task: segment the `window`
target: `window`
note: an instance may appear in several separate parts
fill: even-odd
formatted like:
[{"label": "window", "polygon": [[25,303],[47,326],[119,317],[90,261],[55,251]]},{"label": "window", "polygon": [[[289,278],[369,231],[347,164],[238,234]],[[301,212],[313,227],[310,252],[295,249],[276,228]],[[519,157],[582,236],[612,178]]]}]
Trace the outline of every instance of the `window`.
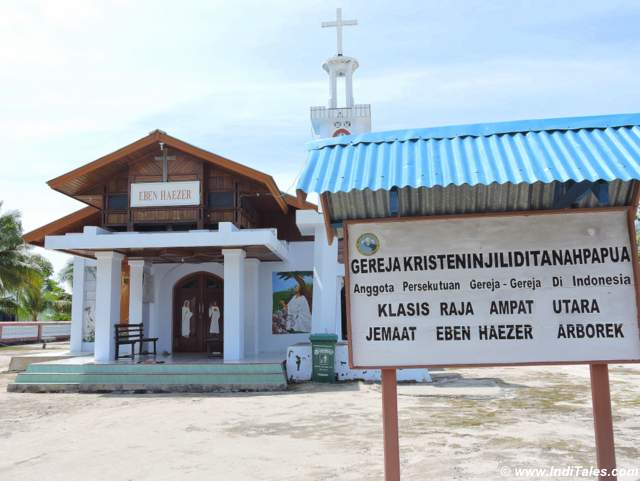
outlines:
[{"label": "window", "polygon": [[233,208],[234,204],[234,193],[231,191],[223,191],[221,192],[209,192],[207,196],[207,206],[211,208]]},{"label": "window", "polygon": [[107,208],[111,210],[126,210],[128,207],[128,194],[111,194],[107,196]]}]

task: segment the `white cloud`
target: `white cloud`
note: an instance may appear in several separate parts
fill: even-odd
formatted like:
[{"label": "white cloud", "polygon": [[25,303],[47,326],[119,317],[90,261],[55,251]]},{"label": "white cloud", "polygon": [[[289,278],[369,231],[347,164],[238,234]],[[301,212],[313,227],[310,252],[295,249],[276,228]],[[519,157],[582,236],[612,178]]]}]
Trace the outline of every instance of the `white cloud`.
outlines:
[{"label": "white cloud", "polygon": [[[328,78],[319,65],[334,49],[334,33],[319,28],[320,21],[332,18],[336,4],[319,1],[141,1],[27,0],[0,4],[0,196],[6,207],[21,208],[28,230],[76,209],[80,204],[47,188],[44,181],[114,150],[158,128],[196,144],[273,174],[282,189],[290,188],[305,158],[304,143],[310,139],[309,106],[325,104]],[[388,1],[354,0],[340,3],[346,16],[359,18],[359,27],[345,31],[346,52],[359,58],[361,66],[355,76],[356,102],[371,103],[375,129],[409,128],[443,124],[640,110],[638,88],[640,39],[637,2],[576,2],[478,1],[406,1],[389,6]]]}]

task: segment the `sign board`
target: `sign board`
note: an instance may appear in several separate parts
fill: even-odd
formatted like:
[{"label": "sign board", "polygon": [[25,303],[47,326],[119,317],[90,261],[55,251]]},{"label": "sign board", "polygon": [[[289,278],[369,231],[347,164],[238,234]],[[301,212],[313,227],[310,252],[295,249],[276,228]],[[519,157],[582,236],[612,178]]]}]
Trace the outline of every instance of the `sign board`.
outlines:
[{"label": "sign board", "polygon": [[200,181],[178,181],[176,182],[161,182],[135,183],[131,184],[131,207],[181,206],[200,204]]},{"label": "sign board", "polygon": [[640,343],[635,279],[636,259],[630,233],[631,222],[625,208],[587,211],[421,218],[346,222],[345,229],[350,361],[352,368],[372,368],[552,363],[579,363],[599,361],[640,361]]}]

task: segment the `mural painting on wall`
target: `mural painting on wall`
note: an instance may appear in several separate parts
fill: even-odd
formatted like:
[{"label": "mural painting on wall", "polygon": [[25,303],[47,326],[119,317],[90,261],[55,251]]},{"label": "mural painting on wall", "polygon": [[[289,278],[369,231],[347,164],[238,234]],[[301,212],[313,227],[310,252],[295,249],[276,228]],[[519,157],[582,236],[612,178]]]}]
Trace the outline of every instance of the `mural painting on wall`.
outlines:
[{"label": "mural painting on wall", "polygon": [[273,309],[272,320],[272,334],[311,333],[311,321],[313,278],[313,273],[309,271],[290,271],[288,272],[273,272],[272,277]]},{"label": "mural painting on wall", "polygon": [[84,342],[95,342],[95,318],[96,296],[96,267],[85,267],[84,286],[85,296],[83,308],[83,317],[82,338]]}]

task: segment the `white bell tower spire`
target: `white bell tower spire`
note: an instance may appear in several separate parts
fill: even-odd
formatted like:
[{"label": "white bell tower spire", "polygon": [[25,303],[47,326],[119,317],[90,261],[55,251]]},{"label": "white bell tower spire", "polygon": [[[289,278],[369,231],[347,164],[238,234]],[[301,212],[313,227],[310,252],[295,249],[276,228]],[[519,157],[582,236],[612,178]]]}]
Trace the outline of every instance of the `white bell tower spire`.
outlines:
[{"label": "white bell tower spire", "polygon": [[342,41],[342,31],[344,26],[357,26],[357,20],[342,20],[342,9],[337,7],[336,20],[323,22],[320,24],[324,28],[336,27],[337,43],[337,52],[335,56],[327,60],[323,65],[324,70],[327,71],[330,77],[330,93],[329,108],[337,108],[337,77],[344,77],[345,81],[345,101],[346,107],[353,108],[353,95],[352,78],[353,72],[358,68],[358,62],[353,58],[343,56]]},{"label": "white bell tower spire", "polygon": [[[330,94],[328,107],[311,107],[311,118],[315,136],[319,138],[368,132],[371,130],[370,111],[370,105],[354,105],[352,76],[359,65],[355,58],[343,55],[343,27],[357,25],[357,20],[343,20],[342,11],[339,7],[336,12],[336,21],[321,22],[323,28],[331,27],[336,29],[337,53],[323,63],[323,69],[329,74],[329,86]],[[338,106],[338,81],[344,79],[344,106]]]}]

